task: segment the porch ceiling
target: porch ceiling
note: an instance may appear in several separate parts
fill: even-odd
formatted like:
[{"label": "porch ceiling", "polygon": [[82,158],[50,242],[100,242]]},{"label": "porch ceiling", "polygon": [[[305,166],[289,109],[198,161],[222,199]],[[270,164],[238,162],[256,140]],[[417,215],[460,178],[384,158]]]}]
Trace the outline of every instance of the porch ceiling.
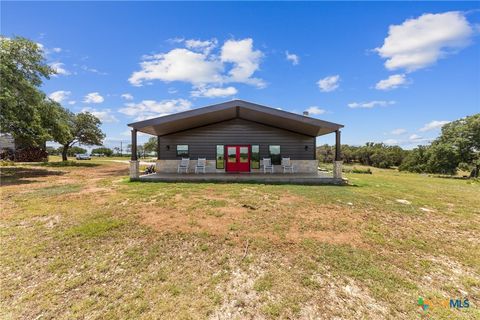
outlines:
[{"label": "porch ceiling", "polygon": [[343,127],[342,125],[288,112],[252,103],[241,100],[235,100],[227,102],[183,112],[138,122],[127,124],[131,127],[145,133],[153,135],[160,136],[180,131],[233,119],[239,118],[264,124],[311,136],[319,136],[333,132]]}]

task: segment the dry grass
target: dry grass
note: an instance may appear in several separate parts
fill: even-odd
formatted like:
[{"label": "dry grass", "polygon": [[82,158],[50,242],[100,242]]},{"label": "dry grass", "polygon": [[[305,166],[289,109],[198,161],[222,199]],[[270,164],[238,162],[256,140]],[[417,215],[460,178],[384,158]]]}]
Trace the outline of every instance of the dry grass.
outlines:
[{"label": "dry grass", "polygon": [[239,184],[180,184],[128,182],[125,164],[95,161],[98,166],[30,166],[2,167],[0,242],[0,318],[119,319],[141,318],[216,319],[323,318],[376,319],[393,318],[410,319],[423,314],[416,302],[419,295],[428,298],[469,298],[472,308],[462,310],[431,308],[427,314],[434,318],[478,318],[480,298],[480,207],[478,199],[480,184],[463,180],[430,177],[375,169],[372,175],[348,174],[353,187]]}]

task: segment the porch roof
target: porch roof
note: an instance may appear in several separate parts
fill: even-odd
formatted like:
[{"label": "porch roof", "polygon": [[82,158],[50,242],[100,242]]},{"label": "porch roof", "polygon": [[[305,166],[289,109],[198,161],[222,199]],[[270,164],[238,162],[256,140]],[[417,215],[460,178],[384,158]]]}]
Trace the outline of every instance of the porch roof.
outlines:
[{"label": "porch roof", "polygon": [[318,136],[330,133],[340,129],[344,125],[325,121],[253,103],[241,100],[234,100],[226,102],[169,115],[127,124],[131,127],[141,132],[153,135],[159,136],[216,123],[236,118],[239,118],[311,136]]}]

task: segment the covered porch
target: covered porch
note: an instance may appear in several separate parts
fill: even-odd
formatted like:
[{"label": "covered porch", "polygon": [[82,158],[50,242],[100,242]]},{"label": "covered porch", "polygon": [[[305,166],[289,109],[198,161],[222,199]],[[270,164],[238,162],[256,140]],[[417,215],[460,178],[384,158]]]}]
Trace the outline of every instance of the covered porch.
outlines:
[{"label": "covered porch", "polygon": [[286,174],[280,173],[269,174],[259,173],[213,173],[201,174],[189,173],[185,174],[167,173],[156,173],[145,175],[141,175],[137,178],[132,180],[147,182],[162,182],[203,183],[251,183],[274,184],[290,184],[313,185],[331,184],[338,185],[346,184],[346,180],[342,179],[334,178],[332,174],[320,171],[316,173],[307,174],[303,173],[290,173]]},{"label": "covered porch", "polygon": [[[299,115],[240,100],[236,100],[167,116],[146,120],[130,124],[132,142],[131,146],[130,179],[138,181],[192,182],[243,182],[312,184],[342,183],[341,132],[342,125],[309,117],[308,114]],[[142,175],[137,154],[137,135],[139,131],[157,137],[157,160],[155,166],[156,174]],[[336,145],[333,172],[328,173],[319,171],[316,155],[316,137],[334,133]],[[200,166],[204,169],[198,174],[193,173]]]}]

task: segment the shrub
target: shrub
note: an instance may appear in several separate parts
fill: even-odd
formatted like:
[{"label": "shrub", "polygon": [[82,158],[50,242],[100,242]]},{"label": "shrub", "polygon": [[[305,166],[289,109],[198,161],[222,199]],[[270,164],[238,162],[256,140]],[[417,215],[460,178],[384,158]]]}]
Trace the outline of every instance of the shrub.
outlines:
[{"label": "shrub", "polygon": [[48,159],[48,153],[43,149],[36,147],[25,147],[27,148],[17,149],[15,152],[15,161],[20,162],[36,162],[47,161]]},{"label": "shrub", "polygon": [[13,161],[9,160],[1,160],[0,165],[0,166],[4,167],[2,166],[13,166],[16,164]]},{"label": "shrub", "polygon": [[354,167],[351,171],[352,173],[365,174],[372,174],[372,172],[370,168],[365,169],[361,169],[357,168]]}]

